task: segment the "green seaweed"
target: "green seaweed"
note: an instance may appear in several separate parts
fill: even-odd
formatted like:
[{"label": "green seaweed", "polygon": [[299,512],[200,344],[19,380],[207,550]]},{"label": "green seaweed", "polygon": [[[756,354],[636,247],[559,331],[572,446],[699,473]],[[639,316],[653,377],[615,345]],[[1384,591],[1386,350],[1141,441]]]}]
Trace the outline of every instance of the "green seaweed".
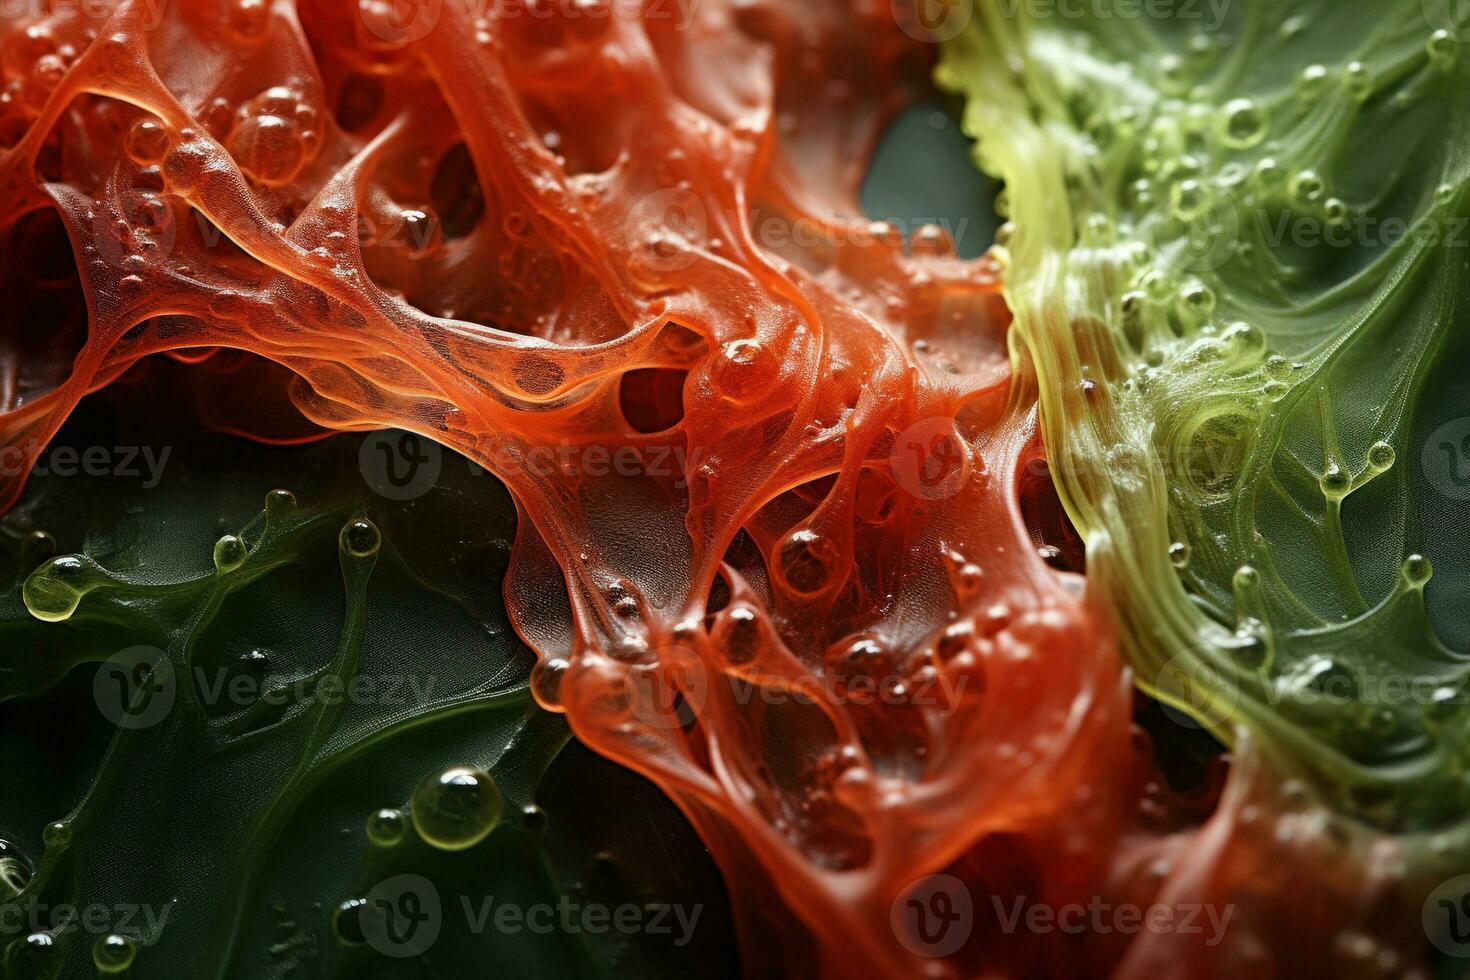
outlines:
[{"label": "green seaweed", "polygon": [[[439,479],[409,501],[386,500],[368,487],[374,448],[351,436],[285,449],[201,431],[169,398],[180,369],[150,366],[140,384],[125,383],[87,401],[55,443],[75,449],[145,447],[170,456],[156,479],[118,464],[87,475],[53,464],[0,525],[0,769],[7,789],[0,797],[0,948],[6,977],[65,977],[116,973],[144,977],[444,976],[494,964],[509,975],[665,975],[736,968],[728,911],[718,873],[689,826],[651,784],[571,743],[563,720],[536,707],[526,687],[533,658],[509,627],[499,593],[517,517],[507,492],[489,475],[449,452],[434,456]],[[633,931],[586,927],[586,910],[624,907]],[[699,917],[687,932],[670,910],[651,928],[663,904]],[[546,922],[524,918],[536,907],[552,909]]]},{"label": "green seaweed", "polygon": [[1061,497],[1087,543],[1089,586],[1113,607],[1139,684],[1231,741],[1242,724],[1290,771],[1311,776],[1347,813],[1413,836],[1416,853],[1429,864],[1463,857],[1470,785],[1469,659],[1440,638],[1463,634],[1463,581],[1430,583],[1434,562],[1464,570],[1466,512],[1458,481],[1470,462],[1447,438],[1466,415],[1463,330],[1470,273],[1470,50],[1470,29],[1449,20],[1451,5],[1417,0],[1305,0],[1236,4],[1110,2],[1063,6],[998,0],[977,5],[970,28],[946,45],[937,80],[967,98],[965,122],[982,168],[1005,182],[999,253],[1006,266],[1017,356],[1032,360],[1040,377],[1044,432]]}]

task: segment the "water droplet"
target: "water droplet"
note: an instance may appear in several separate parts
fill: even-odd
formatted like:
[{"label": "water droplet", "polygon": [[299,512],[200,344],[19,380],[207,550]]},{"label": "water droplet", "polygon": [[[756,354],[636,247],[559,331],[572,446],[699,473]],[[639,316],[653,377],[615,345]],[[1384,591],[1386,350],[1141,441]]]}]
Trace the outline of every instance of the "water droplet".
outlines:
[{"label": "water droplet", "polygon": [[294,120],[271,114],[261,114],[247,119],[235,129],[229,141],[229,149],[241,171],[259,183],[270,186],[286,183],[295,175],[302,165],[305,154],[304,142]]},{"label": "water droplet", "polygon": [[48,622],[66,621],[75,612],[85,594],[107,577],[94,562],[82,556],[67,555],[51,559],[33,572],[25,581],[22,592],[26,608],[38,619]]},{"label": "water droplet", "polygon": [[355,946],[362,945],[366,940],[362,928],[362,917],[368,906],[367,900],[362,898],[353,898],[344,901],[334,910],[332,924],[334,933],[343,944]]},{"label": "water droplet", "polygon": [[1318,202],[1323,198],[1326,192],[1326,183],[1314,170],[1303,170],[1293,177],[1291,183],[1291,193],[1294,200],[1299,204],[1309,204]]},{"label": "water droplet", "polygon": [[253,649],[241,655],[239,661],[241,668],[253,674],[259,675],[263,674],[270,668],[271,660],[269,653],[261,649]]},{"label": "water droplet", "polygon": [[1180,541],[1176,541],[1169,546],[1168,553],[1170,560],[1175,567],[1181,569],[1188,566],[1190,558],[1190,547],[1187,542]]},{"label": "water droplet", "polygon": [[130,969],[136,957],[136,944],[131,938],[114,933],[100,937],[95,944],[93,950],[93,962],[100,973],[120,973]]},{"label": "water droplet", "polygon": [[560,687],[570,665],[567,660],[560,658],[539,659],[532,668],[530,676],[530,687],[535,699],[542,708],[551,711],[562,711]]},{"label": "water droplet", "polygon": [[1320,478],[1320,485],[1325,496],[1329,499],[1337,500],[1344,498],[1351,488],[1352,481],[1349,473],[1336,462],[1331,462],[1325,469]]},{"label": "water droplet", "polygon": [[1222,137],[1226,146],[1237,149],[1249,148],[1258,144],[1264,139],[1267,127],[1266,113],[1258,104],[1249,99],[1235,99],[1225,105],[1222,127]]},{"label": "water droplet", "polygon": [[521,811],[521,824],[524,829],[533,833],[538,833],[545,830],[548,822],[547,814],[542,808],[533,803],[523,807]]},{"label": "water droplet", "polygon": [[1215,309],[1216,297],[1212,290],[1200,283],[1191,283],[1181,289],[1178,300],[1178,307],[1181,317],[1188,323],[1197,325],[1208,319]]},{"label": "water droplet", "polygon": [[1352,61],[1345,68],[1345,78],[1348,91],[1351,96],[1359,101],[1364,101],[1372,94],[1373,82],[1371,72],[1361,61]]},{"label": "water droplet", "polygon": [[1266,360],[1264,367],[1267,376],[1273,380],[1282,381],[1291,375],[1293,369],[1289,360],[1281,355],[1273,355]]},{"label": "water droplet", "polygon": [[4,901],[23,892],[30,882],[32,871],[30,864],[25,857],[15,845],[5,840],[0,840],[0,901]]},{"label": "water droplet", "polygon": [[399,843],[405,835],[407,823],[403,812],[395,808],[382,808],[370,815],[366,824],[366,833],[371,842],[380,846],[390,847]]},{"label": "water droplet", "polygon": [[142,166],[152,166],[160,162],[167,153],[170,145],[169,134],[160,121],[153,117],[148,116],[135,121],[126,138],[125,150],[132,160]]},{"label": "water droplet", "polygon": [[1232,582],[1235,589],[1241,591],[1251,591],[1259,584],[1259,573],[1255,568],[1249,565],[1242,565],[1235,571]]},{"label": "water droplet", "polygon": [[280,513],[295,509],[297,505],[296,497],[289,490],[281,489],[276,489],[269,492],[266,497],[265,506],[268,515]]},{"label": "water droplet", "polygon": [[1343,227],[1348,223],[1349,209],[1346,203],[1340,199],[1334,197],[1324,201],[1323,211],[1326,222],[1333,227]]},{"label": "water droplet", "polygon": [[1316,98],[1324,90],[1329,74],[1327,68],[1320,64],[1312,64],[1303,68],[1297,76],[1296,86],[1298,94],[1304,98]]},{"label": "water droplet", "polygon": [[1419,554],[1411,554],[1404,562],[1402,568],[1403,576],[1410,587],[1416,588],[1424,586],[1430,579],[1433,573],[1432,562],[1426,557]]},{"label": "water droplet", "polygon": [[341,530],[339,538],[342,548],[351,556],[357,558],[368,558],[376,554],[381,544],[381,536],[375,524],[363,517],[349,522]]},{"label": "water droplet", "polygon": [[1439,29],[1433,32],[1426,43],[1426,51],[1431,61],[1442,67],[1447,67],[1455,62],[1458,52],[1458,43],[1449,30]]},{"label": "water droplet", "polygon": [[226,573],[239,567],[244,561],[247,556],[247,550],[242,540],[237,535],[224,535],[216,542],[213,552],[213,558],[217,571],[221,573]]},{"label": "water droplet", "polygon": [[1267,157],[1262,159],[1257,163],[1252,172],[1252,179],[1257,186],[1263,190],[1270,191],[1280,185],[1285,175],[1285,171],[1275,159]]},{"label": "water droplet", "polygon": [[1436,188],[1435,195],[1436,202],[1443,204],[1447,204],[1453,201],[1456,196],[1456,190],[1455,186],[1449,183],[1443,183]]},{"label": "water droplet", "polygon": [[1204,185],[1196,179],[1190,178],[1178,182],[1171,190],[1171,206],[1176,217],[1183,221],[1191,221],[1201,216],[1208,209],[1210,201],[1208,193]]},{"label": "water droplet", "polygon": [[70,844],[72,837],[71,829],[68,823],[64,821],[56,821],[46,825],[42,832],[42,839],[45,846],[49,849],[61,849],[66,847]]},{"label": "water droplet", "polygon": [[1396,457],[1396,451],[1392,445],[1384,441],[1377,441],[1370,447],[1368,455],[1368,462],[1371,468],[1380,471],[1390,469],[1394,464]]},{"label": "water droplet", "polygon": [[7,949],[5,960],[7,976],[45,978],[54,977],[61,964],[59,947],[51,933],[35,932],[13,941]]},{"label": "water droplet", "polygon": [[411,808],[413,823],[420,836],[429,844],[441,850],[456,851],[472,847],[489,835],[501,819],[503,804],[501,793],[490,775],[480,770],[457,765],[430,776],[414,791]]},{"label": "water droplet", "polygon": [[796,594],[809,595],[819,593],[828,580],[830,573],[823,540],[810,528],[799,528],[791,533],[780,549],[780,571],[786,585]]}]

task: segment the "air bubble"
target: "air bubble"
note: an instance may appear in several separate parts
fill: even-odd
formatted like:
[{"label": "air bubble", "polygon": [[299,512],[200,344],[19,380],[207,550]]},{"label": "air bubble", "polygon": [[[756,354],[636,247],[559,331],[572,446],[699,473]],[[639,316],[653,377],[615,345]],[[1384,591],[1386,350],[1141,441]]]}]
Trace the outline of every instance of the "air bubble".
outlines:
[{"label": "air bubble", "polygon": [[411,811],[414,826],[423,840],[439,850],[453,851],[464,850],[484,840],[500,821],[503,808],[503,798],[492,777],[482,770],[464,766],[455,766],[432,775],[423,781],[413,794]]},{"label": "air bubble", "polygon": [[248,552],[242,540],[237,535],[224,535],[216,543],[213,550],[213,561],[218,572],[227,573],[239,567],[246,559]]},{"label": "air bubble", "polygon": [[120,973],[128,970],[135,960],[137,951],[135,942],[130,938],[115,933],[101,936],[95,944],[93,950],[93,962],[100,973]]},{"label": "air bubble", "polygon": [[369,840],[378,846],[391,847],[401,842],[406,833],[407,821],[402,811],[395,808],[382,808],[370,815],[366,823],[366,832]]},{"label": "air bubble", "polygon": [[339,539],[342,548],[351,556],[357,558],[369,558],[378,552],[381,542],[381,536],[376,526],[370,520],[359,518],[347,523],[340,532]]}]

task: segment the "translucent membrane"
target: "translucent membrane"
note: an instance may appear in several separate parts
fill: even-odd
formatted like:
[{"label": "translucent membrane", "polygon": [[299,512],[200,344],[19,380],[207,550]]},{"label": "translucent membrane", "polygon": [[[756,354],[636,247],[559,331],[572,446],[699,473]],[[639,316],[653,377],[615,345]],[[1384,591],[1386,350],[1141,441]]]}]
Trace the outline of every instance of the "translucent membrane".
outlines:
[{"label": "translucent membrane", "polygon": [[[1106,627],[1067,564],[1036,435],[1033,354],[1009,351],[995,259],[956,260],[944,236],[923,230],[909,255],[900,230],[860,219],[853,195],[868,147],[925,55],[895,24],[887,5],[524,3],[486,6],[311,3],[124,3],[100,22],[72,11],[5,25],[5,226],[16,249],[29,220],[61,215],[88,316],[64,357],[13,358],[2,432],[30,461],[82,397],[152,352],[217,364],[216,347],[251,351],[295,375],[235,366],[220,425],[286,442],[317,434],[282,411],[282,394],[322,429],[411,428],[480,461],[509,485],[522,516],[505,593],[518,632],[538,653],[532,691],[591,747],[650,776],[691,818],[728,876],[752,974],[780,965],[845,974],[1064,972],[1116,964],[1153,976],[1160,961],[1251,969],[1289,963],[1291,940],[1330,936],[1362,902],[1368,837],[1316,833],[1322,811],[1300,790],[1285,803],[1248,749],[1211,817],[1217,783],[1187,801],[1164,787],[1132,722],[1133,694]],[[1015,925],[1014,907],[1206,902],[1251,902],[1229,934],[1092,927],[1080,933]],[[107,584],[105,571],[70,557],[38,569],[26,585],[37,617],[66,620]],[[937,941],[916,911],[934,910],[948,871],[972,904],[957,945]],[[1293,868],[1319,876],[1321,902],[1279,915]],[[495,825],[500,803],[474,793],[471,827],[444,830],[456,846]],[[344,553],[370,557],[381,544],[372,526],[342,529]],[[1362,937],[1375,951],[1403,946],[1395,919]],[[19,493],[24,465],[6,477],[6,500]],[[217,554],[222,571],[240,559],[228,543]]]}]

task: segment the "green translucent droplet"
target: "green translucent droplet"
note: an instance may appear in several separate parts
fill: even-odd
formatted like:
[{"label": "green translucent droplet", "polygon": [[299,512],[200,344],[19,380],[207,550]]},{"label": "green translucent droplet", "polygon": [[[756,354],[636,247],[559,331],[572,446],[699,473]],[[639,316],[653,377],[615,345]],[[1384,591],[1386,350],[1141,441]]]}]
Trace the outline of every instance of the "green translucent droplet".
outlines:
[{"label": "green translucent droplet", "polygon": [[216,542],[213,553],[213,559],[217,570],[222,573],[228,572],[240,566],[247,556],[247,550],[243,542],[237,535],[225,535]]},{"label": "green translucent droplet", "polygon": [[442,850],[455,851],[472,847],[488,836],[500,820],[503,808],[503,798],[492,777],[483,771],[470,767],[458,766],[446,769],[425,779],[414,792],[411,807],[413,823],[420,836],[430,845]]},{"label": "green translucent droplet", "polygon": [[75,555],[65,555],[50,560],[34,571],[25,581],[22,592],[25,604],[30,613],[38,619],[49,622],[65,621],[72,616],[84,595],[106,576],[88,558]]},{"label": "green translucent droplet", "polygon": [[64,821],[56,821],[46,825],[42,832],[42,840],[47,848],[63,848],[69,845],[72,836],[69,824]]},{"label": "green translucent droplet", "polygon": [[340,543],[344,550],[353,557],[362,558],[372,557],[378,550],[381,543],[381,536],[375,524],[364,518],[358,518],[346,524],[340,534]]},{"label": "green translucent droplet", "polygon": [[1312,64],[1303,68],[1298,75],[1296,83],[1297,92],[1304,98],[1314,98],[1322,92],[1328,79],[1328,72],[1325,66],[1318,64]]},{"label": "green translucent droplet", "polygon": [[1351,478],[1346,470],[1334,462],[1327,466],[1320,478],[1320,484],[1325,495],[1330,499],[1340,499],[1347,494],[1351,486]]},{"label": "green translucent droplet", "polygon": [[1284,380],[1292,374],[1292,365],[1288,359],[1280,355],[1273,355],[1265,361],[1265,372],[1269,378],[1280,381]]},{"label": "green translucent droplet", "polygon": [[1259,574],[1255,568],[1249,565],[1243,565],[1238,568],[1233,577],[1234,588],[1238,591],[1252,591],[1259,583]]},{"label": "green translucent droplet", "polygon": [[1421,587],[1429,581],[1433,573],[1432,562],[1426,557],[1419,554],[1412,554],[1403,562],[1402,570],[1405,579],[1411,587]]},{"label": "green translucent droplet", "polygon": [[372,842],[381,846],[390,847],[398,844],[405,836],[407,822],[402,811],[395,808],[385,808],[377,811],[368,818],[366,829],[368,837]]},{"label": "green translucent droplet", "polygon": [[1434,31],[1426,43],[1426,51],[1431,61],[1443,68],[1453,64],[1457,57],[1459,44],[1449,30],[1440,29]]},{"label": "green translucent droplet", "polygon": [[1436,188],[1435,195],[1435,200],[1441,204],[1447,204],[1453,201],[1456,195],[1456,188],[1451,183],[1443,183]]},{"label": "green translucent droplet", "polygon": [[1186,568],[1190,559],[1190,547],[1186,542],[1180,541],[1176,541],[1169,546],[1168,553],[1171,561],[1176,568]]},{"label": "green translucent droplet", "polygon": [[108,934],[99,938],[93,947],[93,960],[98,971],[104,973],[118,973],[128,970],[136,959],[136,944],[131,938],[117,934]]},{"label": "green translucent droplet", "polygon": [[1386,470],[1392,467],[1396,458],[1396,452],[1392,445],[1383,441],[1377,441],[1370,447],[1368,455],[1369,466],[1380,471]]},{"label": "green translucent droplet", "polygon": [[1349,209],[1345,202],[1338,198],[1329,198],[1323,205],[1324,216],[1328,224],[1338,228],[1346,225],[1349,213]]},{"label": "green translucent droplet", "polygon": [[1346,65],[1345,76],[1348,91],[1353,97],[1361,101],[1366,99],[1372,94],[1373,82],[1371,72],[1362,62],[1354,61]]}]

